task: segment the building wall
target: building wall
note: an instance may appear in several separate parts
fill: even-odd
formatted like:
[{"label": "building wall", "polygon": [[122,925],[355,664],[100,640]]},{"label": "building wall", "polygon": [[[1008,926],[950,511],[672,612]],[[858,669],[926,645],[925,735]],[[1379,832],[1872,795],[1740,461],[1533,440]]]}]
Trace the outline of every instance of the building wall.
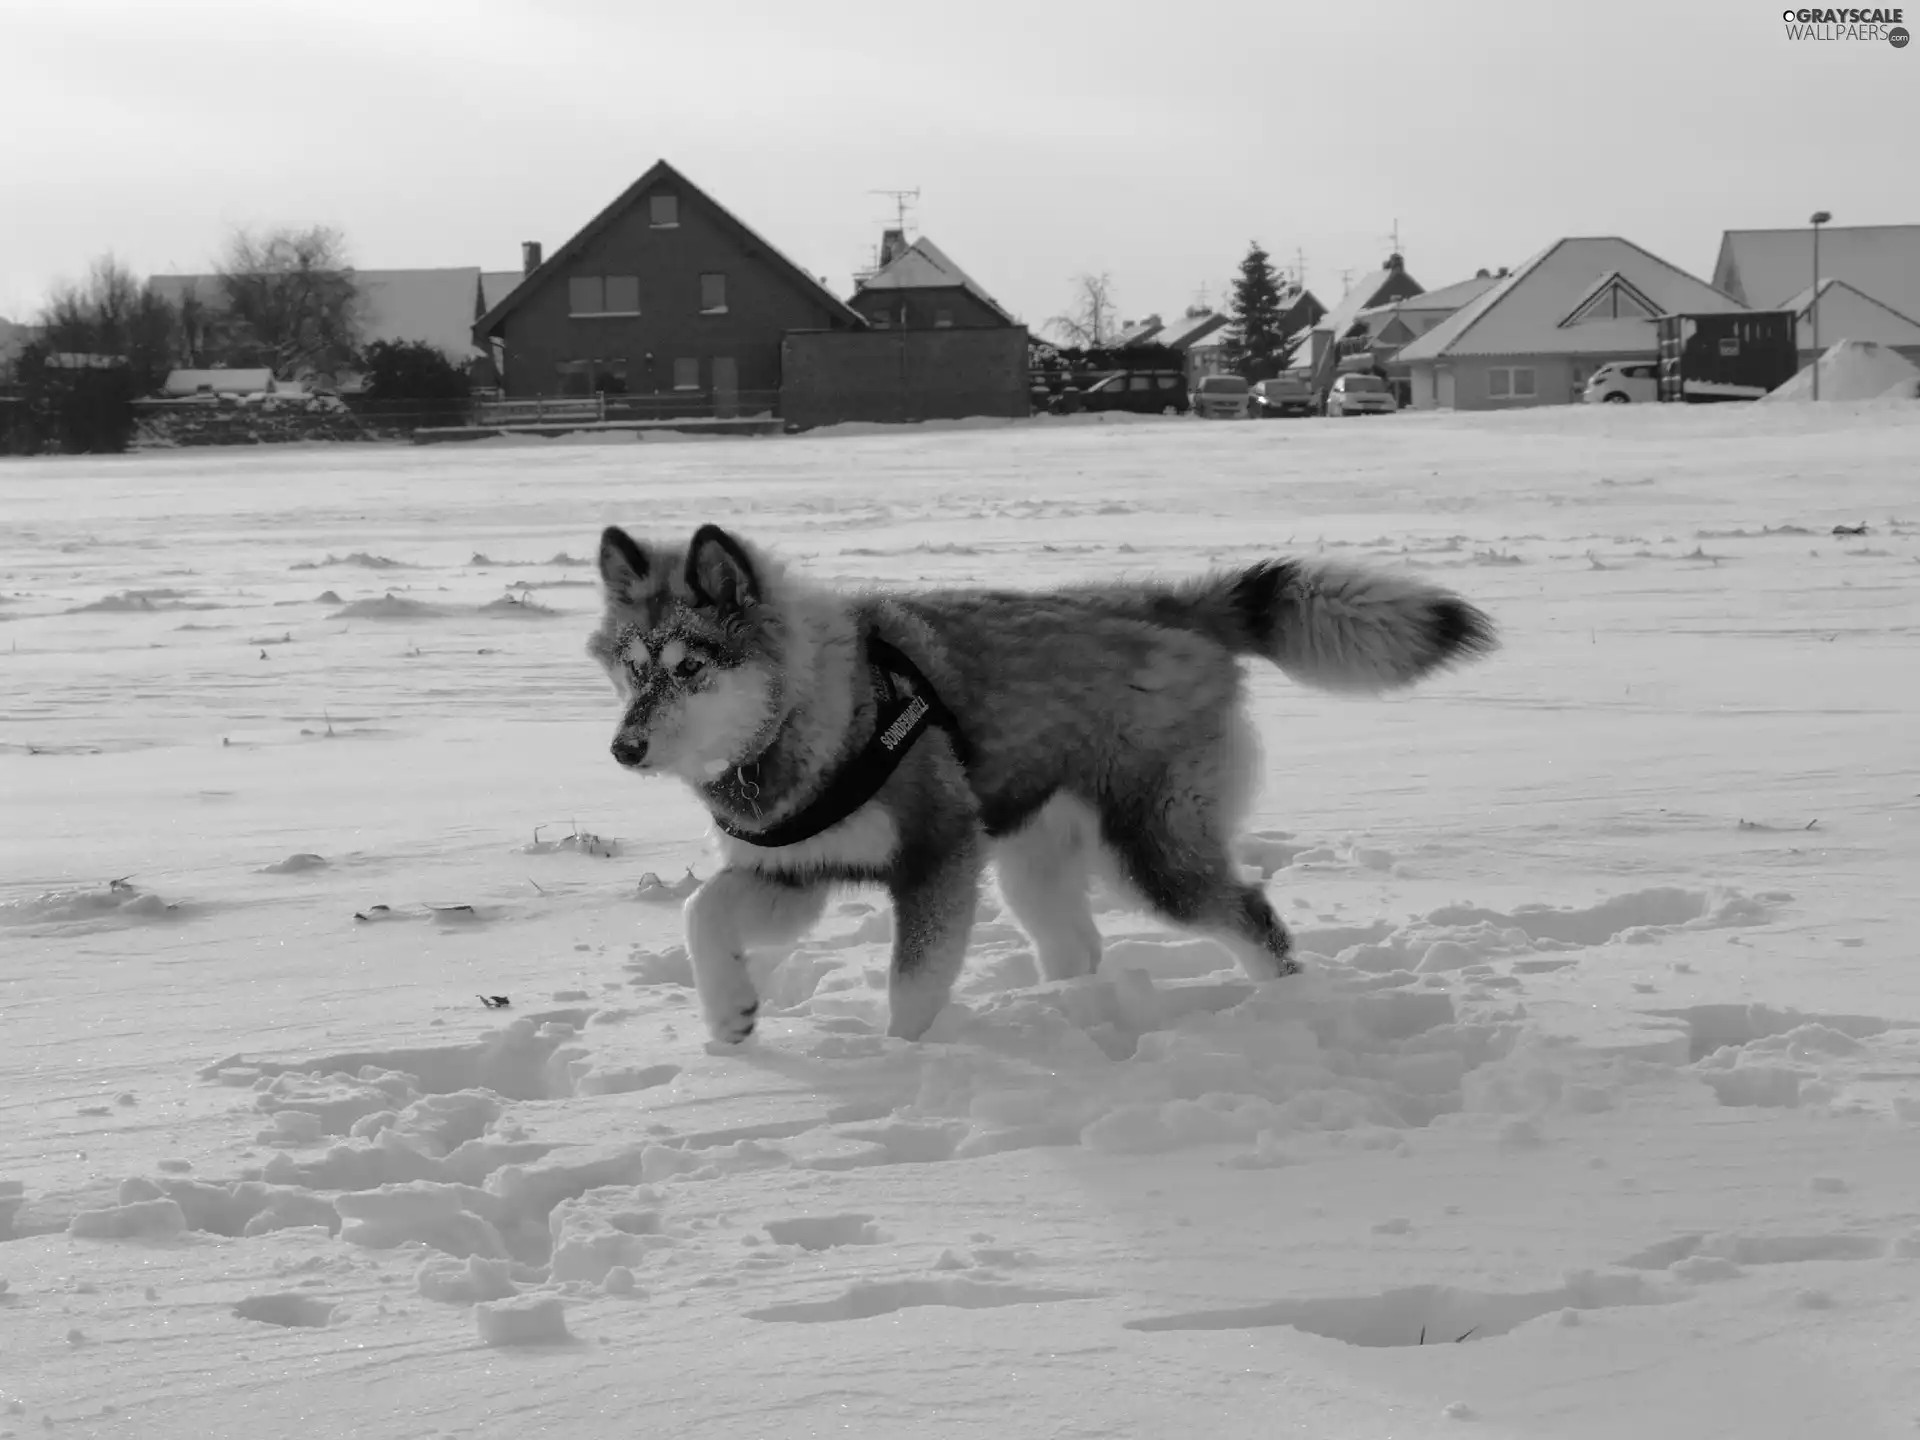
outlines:
[{"label": "building wall", "polygon": [[[878,328],[907,329],[962,328],[1008,328],[1010,323],[962,286],[937,288],[885,289],[858,292],[848,303]],[[940,328],[938,321],[942,311],[948,314],[950,326]]]},{"label": "building wall", "polygon": [[[781,384],[781,343],[787,330],[826,328],[847,323],[844,316],[810,294],[692,195],[680,194],[676,228],[653,227],[649,193],[526,298],[502,321],[504,393],[513,398],[567,394],[562,364],[595,360],[625,367],[625,393],[641,395],[675,394],[675,360],[696,361],[700,395],[712,389],[715,358],[732,358],[742,397],[777,392]],[[570,313],[570,278],[596,275],[638,276],[639,316],[574,318]],[[702,273],[726,275],[726,314],[702,314]],[[675,193],[673,181],[664,178],[654,193]]]},{"label": "building wall", "polygon": [[[1578,403],[1587,378],[1605,362],[1649,359],[1644,349],[1613,354],[1572,356],[1544,355],[1525,357],[1450,357],[1442,362],[1415,362],[1410,365],[1413,409],[1448,408],[1459,410],[1498,410]],[[1494,395],[1491,372],[1497,369],[1510,371],[1518,366],[1533,370],[1534,387],[1532,396]]]},{"label": "building wall", "polygon": [[1028,337],[1024,326],[999,328],[796,333],[786,337],[780,414],[790,423],[806,427],[852,421],[898,422],[976,416],[1024,417],[1029,414]]}]

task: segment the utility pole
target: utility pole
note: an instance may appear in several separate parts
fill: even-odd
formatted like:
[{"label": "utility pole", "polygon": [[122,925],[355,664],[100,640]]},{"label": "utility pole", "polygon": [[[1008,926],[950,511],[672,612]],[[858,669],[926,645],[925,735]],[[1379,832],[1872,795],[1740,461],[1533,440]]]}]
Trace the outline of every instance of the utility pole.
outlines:
[{"label": "utility pole", "polygon": [[1812,348],[1814,357],[1812,368],[1812,399],[1818,402],[1821,357],[1819,349],[1818,306],[1821,290],[1821,282],[1819,262],[1820,227],[1832,220],[1831,214],[1823,210],[1812,214],[1810,221],[1813,232],[1813,268],[1809,315]]}]

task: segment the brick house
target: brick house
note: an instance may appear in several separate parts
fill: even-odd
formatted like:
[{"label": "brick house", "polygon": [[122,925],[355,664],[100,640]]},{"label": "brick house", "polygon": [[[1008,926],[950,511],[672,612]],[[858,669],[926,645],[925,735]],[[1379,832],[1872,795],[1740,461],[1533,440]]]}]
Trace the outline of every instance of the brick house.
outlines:
[{"label": "brick house", "polygon": [[885,230],[878,269],[858,279],[856,291],[848,303],[876,329],[981,328],[1011,327],[1018,323],[989,293],[924,236],[909,244],[900,229]]},{"label": "brick house", "polygon": [[529,245],[524,277],[473,325],[474,341],[493,356],[501,388],[510,397],[606,394],[632,396],[647,409],[731,415],[744,406],[771,408],[782,384],[782,340],[791,330],[864,330],[863,318],[662,159],[543,262],[537,245]]}]

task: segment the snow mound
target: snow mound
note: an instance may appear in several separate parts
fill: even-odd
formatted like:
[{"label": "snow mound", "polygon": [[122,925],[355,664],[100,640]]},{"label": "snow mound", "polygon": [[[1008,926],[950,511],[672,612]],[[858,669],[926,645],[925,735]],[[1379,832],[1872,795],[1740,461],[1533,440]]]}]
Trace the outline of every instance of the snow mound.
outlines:
[{"label": "snow mound", "polygon": [[362,551],[357,551],[344,556],[336,556],[330,553],[321,561],[296,563],[289,568],[295,571],[315,570],[332,566],[348,566],[378,570],[407,568],[403,562]]},{"label": "snow mound", "polygon": [[1875,342],[1841,340],[1826,350],[1820,359],[1762,398],[1762,403],[1810,401],[1813,397],[1813,377],[1817,368],[1820,401],[1853,401],[1883,398],[1910,398],[1920,383],[1920,370],[1892,348]]},{"label": "snow mound", "polygon": [[369,618],[374,619],[408,619],[437,617],[445,613],[439,606],[389,593],[380,597],[351,602],[326,618],[335,619]]},{"label": "snow mound", "polygon": [[0,925],[28,925],[82,922],[109,919],[142,919],[159,917],[174,911],[177,906],[124,881],[114,881],[103,887],[57,890],[15,900],[0,901]]}]

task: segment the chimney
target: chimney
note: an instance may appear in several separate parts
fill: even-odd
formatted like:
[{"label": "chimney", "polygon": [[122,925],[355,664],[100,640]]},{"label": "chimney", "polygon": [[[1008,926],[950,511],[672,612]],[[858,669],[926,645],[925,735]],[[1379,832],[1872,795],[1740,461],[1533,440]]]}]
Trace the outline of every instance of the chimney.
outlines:
[{"label": "chimney", "polygon": [[1497,273],[1497,278],[1507,278],[1509,275],[1509,267],[1501,266]]},{"label": "chimney", "polygon": [[1491,278],[1491,272],[1483,267],[1477,270],[1475,278]]},{"label": "chimney", "polygon": [[884,231],[880,255],[880,265],[884,267],[903,254],[909,248],[902,229],[891,228]]},{"label": "chimney", "polygon": [[527,241],[522,244],[523,275],[530,275],[542,265],[542,246],[540,241]]},{"label": "chimney", "polygon": [[1402,270],[1404,265],[1403,258],[1398,252],[1389,255],[1383,268],[1396,272]]}]

